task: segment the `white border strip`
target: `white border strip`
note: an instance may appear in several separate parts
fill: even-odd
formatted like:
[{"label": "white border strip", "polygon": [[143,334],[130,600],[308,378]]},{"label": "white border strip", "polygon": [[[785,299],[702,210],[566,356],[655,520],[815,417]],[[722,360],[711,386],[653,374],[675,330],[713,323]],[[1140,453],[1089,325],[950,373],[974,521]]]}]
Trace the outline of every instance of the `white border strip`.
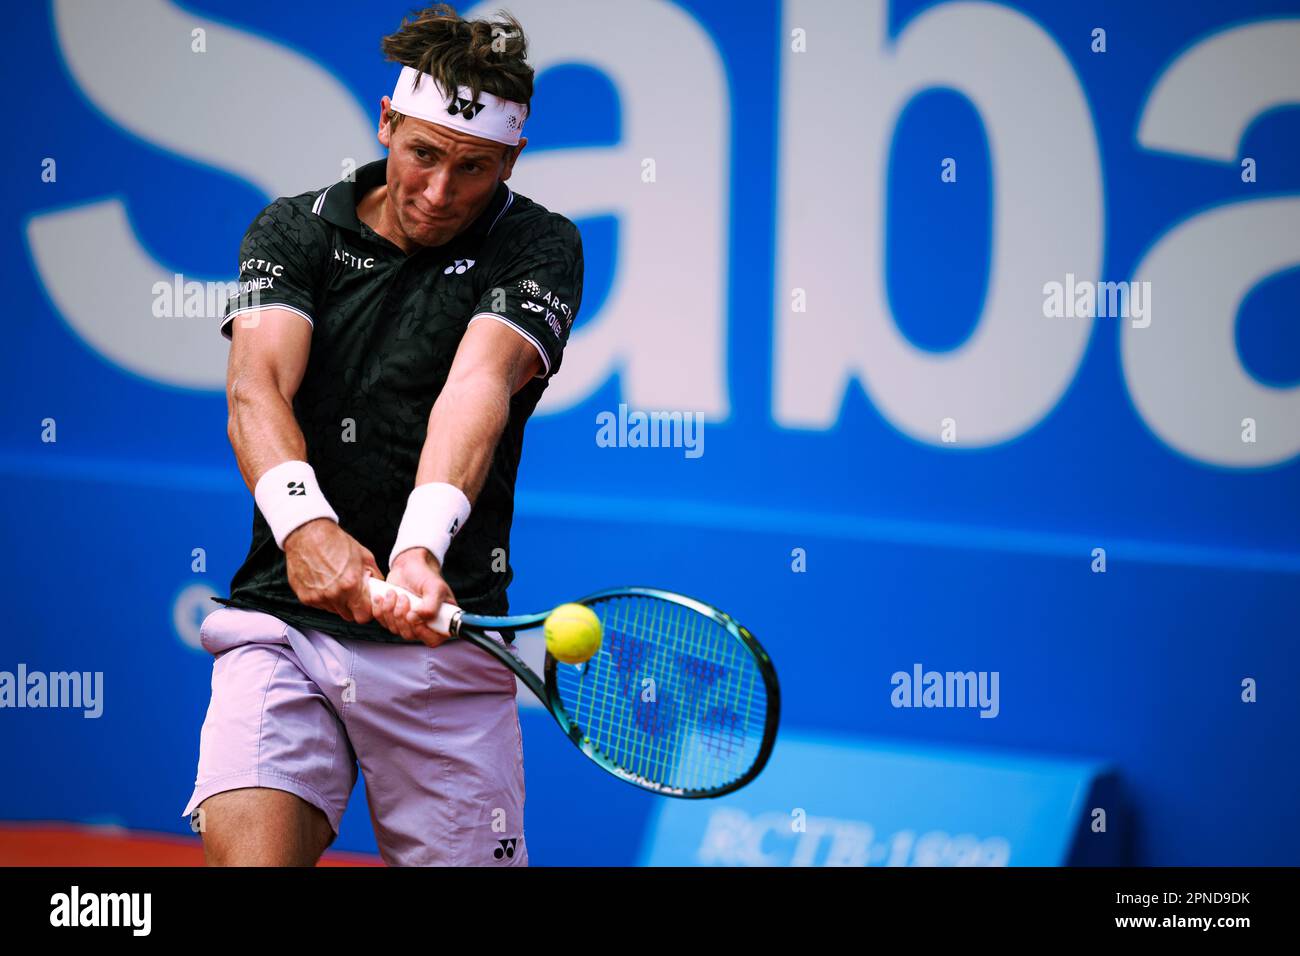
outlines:
[{"label": "white border strip", "polygon": [[480,312],[473,316],[467,326],[480,318],[492,318],[506,325],[528,340],[535,348],[541,357],[544,368],[543,372],[533,378],[545,378],[550,372],[550,362],[549,357],[545,349],[537,339],[526,330],[509,318],[496,313]]},{"label": "white border strip", "polygon": [[314,214],[321,215],[326,198],[329,192],[337,183],[334,183],[324,189],[314,202],[311,210]]},{"label": "white border strip", "polygon": [[299,315],[308,321],[314,332],[314,321],[310,315],[294,307],[284,304],[271,303],[262,305],[245,307],[229,313],[223,320],[220,327],[221,334],[228,338],[233,338],[233,334],[227,334],[227,329],[235,317],[242,314],[273,309],[279,309]]},{"label": "white border strip", "polygon": [[505,214],[514,202],[514,194],[507,185],[507,199],[502,208],[494,219],[491,225],[488,229],[489,234],[495,226]]}]

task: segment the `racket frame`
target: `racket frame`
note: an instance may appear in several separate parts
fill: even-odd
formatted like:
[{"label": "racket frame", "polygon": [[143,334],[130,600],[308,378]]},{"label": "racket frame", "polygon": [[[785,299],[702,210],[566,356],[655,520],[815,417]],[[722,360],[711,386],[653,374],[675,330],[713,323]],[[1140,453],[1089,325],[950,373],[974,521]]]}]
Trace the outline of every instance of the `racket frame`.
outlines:
[{"label": "racket frame", "polygon": [[713,620],[744,646],[756,663],[764,685],[766,706],[762,740],[755,760],[742,776],[719,787],[700,789],[676,788],[635,774],[620,767],[604,755],[569,716],[560,697],[557,682],[557,668],[563,664],[546,652],[543,679],[539,677],[507,649],[483,632],[490,630],[500,632],[507,643],[512,642],[515,631],[534,628],[544,623],[549,611],[538,614],[509,616],[483,616],[458,610],[452,616],[448,632],[452,637],[470,641],[490,654],[513,672],[546,707],[571,742],[597,765],[619,779],[655,794],[686,799],[716,798],[739,789],[753,780],[766,766],[775,743],[780,714],[780,692],[776,672],[769,655],[750,631],[729,615],[714,606],[676,592],[647,587],[631,586],[598,591],[575,602],[589,607],[619,597],[644,596],[683,606]]}]

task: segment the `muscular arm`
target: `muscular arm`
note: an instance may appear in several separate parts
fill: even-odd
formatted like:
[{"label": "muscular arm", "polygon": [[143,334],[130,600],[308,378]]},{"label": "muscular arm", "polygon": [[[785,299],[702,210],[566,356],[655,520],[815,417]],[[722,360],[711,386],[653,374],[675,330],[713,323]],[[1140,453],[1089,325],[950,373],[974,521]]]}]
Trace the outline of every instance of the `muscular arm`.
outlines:
[{"label": "muscular arm", "polygon": [[472,323],[464,334],[446,382],[430,414],[427,434],[418,466],[415,485],[442,481],[459,487],[473,505],[483,486],[496,445],[508,422],[510,398],[542,369],[541,357],[531,343],[499,321],[484,319]]},{"label": "muscular arm", "polygon": [[247,328],[242,317],[232,323],[232,344],[227,373],[228,435],[244,480],[251,492],[264,472],[285,461],[306,459],[305,439],[293,413],[292,402],[304,375],[310,350],[312,327],[300,316],[284,310],[268,309],[248,317]]},{"label": "muscular arm", "polygon": [[[235,321],[227,376],[228,434],[242,475],[251,492],[270,468],[289,460],[306,461],[306,442],[291,405],[302,381],[309,357],[312,328],[299,314],[270,308],[254,314],[250,322]],[[382,578],[373,554],[328,518],[316,518],[296,528],[284,540],[287,577],[291,588],[303,604],[333,612],[354,623],[365,623],[374,618],[364,574]]]},{"label": "muscular arm", "polygon": [[[490,318],[473,322],[462,337],[447,380],[430,413],[428,429],[417,470],[415,486],[441,481],[457,486],[473,505],[484,483],[497,443],[508,421],[510,398],[544,367],[535,346],[512,329]],[[405,586],[422,597],[423,608],[413,609],[404,597],[391,593],[374,604],[375,618],[392,632],[434,646],[445,638],[430,629],[439,606],[445,601],[455,602],[455,596],[447,585],[433,555],[425,548],[411,548],[398,555],[390,569],[389,581]]]}]

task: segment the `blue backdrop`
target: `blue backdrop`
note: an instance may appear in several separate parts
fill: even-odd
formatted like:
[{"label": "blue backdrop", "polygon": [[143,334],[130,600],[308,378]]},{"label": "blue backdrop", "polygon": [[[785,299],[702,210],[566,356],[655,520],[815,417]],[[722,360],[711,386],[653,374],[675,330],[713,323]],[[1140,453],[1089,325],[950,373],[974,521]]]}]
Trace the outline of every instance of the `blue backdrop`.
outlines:
[{"label": "blue backdrop", "polygon": [[[765,643],[781,673],[785,728],[805,739],[923,744],[1108,764],[1119,774],[1137,864],[1300,863],[1297,760],[1300,388],[1300,210],[1300,6],[1293,2],[1187,3],[630,3],[514,3],[542,65],[515,188],[580,224],[586,252],[586,293],[563,369],[527,432],[513,539],[511,606],[523,611],[624,582],[678,589],[728,609]],[[0,457],[6,483],[0,577],[9,582],[0,669],[103,671],[105,713],[0,709],[0,818],[85,820],[188,833],[181,811],[191,789],[211,667],[194,638],[210,593],[221,593],[247,550],[251,503],[226,440],[221,372],[227,347],[211,314],[169,314],[153,282],[231,280],[242,230],[272,195],[320,187],[380,152],[371,127],[396,72],[377,52],[409,4],[138,0],[107,16],[88,3],[20,4],[2,77],[11,101],[3,259],[10,293]],[[525,706],[529,848],[535,864],[643,862],[657,800],[599,774]],[[1068,272],[1099,281],[1151,281],[1151,324],[1019,315],[1019,332],[979,337]],[[913,667],[999,672],[1002,697],[995,720],[966,709],[903,709],[891,705],[891,675]],[[699,411],[706,419],[704,451],[597,446],[595,417],[620,405]],[[338,846],[374,848],[358,794]]]}]

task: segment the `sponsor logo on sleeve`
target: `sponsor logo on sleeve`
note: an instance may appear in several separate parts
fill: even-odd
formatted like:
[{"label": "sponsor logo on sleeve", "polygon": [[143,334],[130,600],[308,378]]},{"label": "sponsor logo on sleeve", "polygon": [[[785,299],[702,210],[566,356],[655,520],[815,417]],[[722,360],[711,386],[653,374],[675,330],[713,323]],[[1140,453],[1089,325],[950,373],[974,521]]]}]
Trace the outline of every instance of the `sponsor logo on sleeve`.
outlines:
[{"label": "sponsor logo on sleeve", "polygon": [[274,263],[268,260],[250,258],[245,260],[240,263],[240,274],[250,271],[265,273],[273,277],[280,277],[283,273],[283,266],[278,263]]},{"label": "sponsor logo on sleeve", "polygon": [[521,279],[517,286],[518,290],[530,298],[521,302],[522,309],[538,313],[544,313],[546,321],[556,338],[562,338],[572,324],[573,316],[570,306],[562,302],[557,295],[541,286],[534,279]]}]

